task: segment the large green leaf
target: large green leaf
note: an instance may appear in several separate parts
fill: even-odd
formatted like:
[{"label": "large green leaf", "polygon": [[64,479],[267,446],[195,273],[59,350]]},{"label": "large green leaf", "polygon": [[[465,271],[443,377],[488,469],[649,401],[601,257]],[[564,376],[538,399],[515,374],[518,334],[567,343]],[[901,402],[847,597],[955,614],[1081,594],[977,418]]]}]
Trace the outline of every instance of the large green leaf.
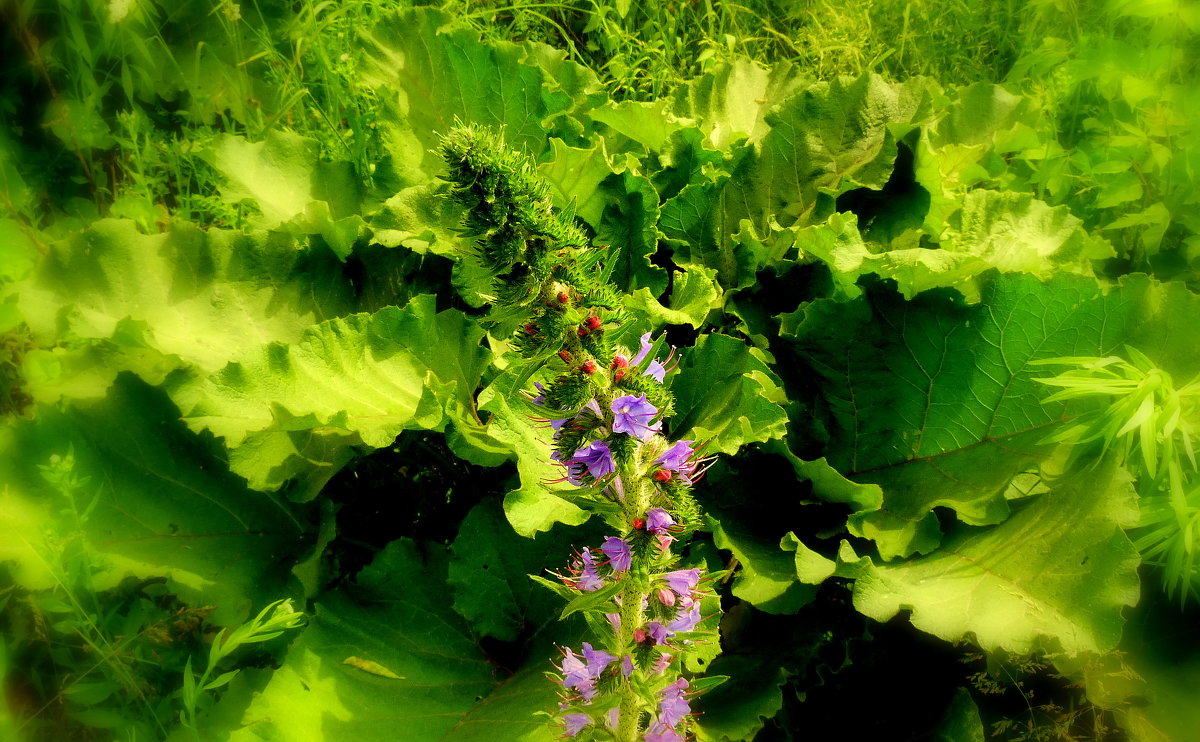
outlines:
[{"label": "large green leaf", "polygon": [[1081,222],[1064,207],[1052,207],[1025,194],[975,189],[961,201],[961,209],[952,220],[954,227],[943,232],[941,248],[909,247],[882,250],[863,241],[854,215],[834,214],[824,223],[796,230],[795,240],[802,252],[817,257],[829,266],[844,295],[855,296],[860,292],[856,281],[866,272],[893,279],[906,298],[936,287],[954,287],[971,303],[980,300],[980,276],[993,268],[1006,273],[1024,272],[1044,280],[1061,273],[1092,275],[1092,261],[1112,257],[1111,245],[1084,232]]},{"label": "large green leaf", "polygon": [[174,382],[172,391],[191,427],[220,436],[231,450],[231,467],[258,489],[275,489],[291,477],[304,475],[303,494],[312,495],[350,456],[354,446],[383,447],[407,428],[442,429],[447,418],[462,427],[480,427],[472,397],[492,354],[480,344],[484,331],[456,309],[436,313],[433,296],[415,297],[405,308],[388,307],[373,314],[352,315],[313,326],[294,344],[273,343],[208,377],[191,376]]},{"label": "large green leaf", "polygon": [[504,501],[505,513],[514,531],[532,538],[537,532],[549,530],[555,523],[561,522],[570,525],[579,525],[588,520],[590,513],[552,492],[548,482],[562,479],[562,469],[550,462],[551,436],[548,425],[537,423],[531,419],[532,410],[510,400],[511,386],[515,376],[510,370],[499,377],[479,394],[480,411],[489,413],[486,432],[492,440],[515,455],[521,485],[507,494]]},{"label": "large green leaf", "polygon": [[373,90],[380,103],[383,136],[401,185],[421,185],[444,169],[436,150],[440,137],[458,121],[502,128],[509,144],[537,156],[547,148],[547,129],[553,129],[551,120],[577,108],[588,108],[594,104],[595,77],[542,46],[524,47],[509,43],[483,44],[472,30],[449,27],[450,16],[424,8],[399,12],[360,32],[366,56],[360,83]]},{"label": "large green leaf", "polygon": [[186,367],[206,375],[264,343],[296,341],[306,327],[349,310],[350,288],[333,256],[324,250],[299,249],[291,238],[282,234],[203,230],[184,224],[158,235],[141,235],[132,221],[101,220],[80,233],[52,245],[27,283],[20,287],[20,310],[42,350],[33,356],[32,392],[41,399],[100,397],[119,370],[132,370],[156,384],[173,368]]},{"label": "large green leaf", "polygon": [[804,86],[805,82],[796,69],[786,64],[778,64],[767,71],[749,59],[739,59],[729,63],[722,63],[709,72],[681,87],[674,95],[673,112],[678,116],[696,120],[711,146],[719,150],[727,150],[737,139],[746,138],[753,144],[762,139],[770,129],[764,119],[775,106],[791,97]]},{"label": "large green leaf", "polygon": [[499,502],[484,502],[472,509],[460,526],[458,535],[451,547],[451,558],[447,580],[454,590],[454,610],[468,620],[476,633],[505,641],[513,641],[528,627],[556,619],[562,607],[562,600],[554,593],[534,583],[529,576],[567,563],[572,552],[572,543],[581,545],[589,540],[600,543],[593,529],[557,528],[551,533],[538,533],[533,539],[515,536]]},{"label": "large green leaf", "polygon": [[768,241],[777,226],[804,225],[814,212],[819,194],[836,195],[860,186],[880,190],[889,179],[897,152],[897,138],[925,116],[924,82],[892,85],[871,74],[853,80],[814,85],[784,101],[763,119],[770,128],[756,143],[734,148],[725,168],[730,177],[690,184],[663,204],[661,229],[666,236],[688,245],[682,262],[703,264],[718,270],[723,286],[740,286],[747,282],[739,275],[731,237],[738,232]]},{"label": "large green leaf", "polygon": [[671,422],[673,438],[711,439],[707,452],[733,454],[746,443],[762,442],[784,436],[787,417],[780,404],[786,401],[776,379],[766,363],[764,353],[729,336],[710,334],[701,336],[695,347],[686,351],[671,387],[676,397],[676,415]]},{"label": "large green leaf", "polygon": [[270,130],[263,141],[251,142],[241,137],[227,134],[216,140],[210,156],[214,166],[222,174],[221,197],[234,204],[248,199],[258,206],[261,216],[254,221],[262,228],[275,228],[290,222],[291,231],[320,235],[339,258],[345,259],[351,251],[364,221],[357,213],[361,205],[360,185],[350,162],[325,162],[319,158],[319,142],[290,132]]},{"label": "large green leaf", "polygon": [[[287,503],[276,496],[248,489],[221,461],[219,448],[194,436],[178,421],[178,411],[164,394],[125,374],[112,386],[106,399],[61,410],[40,406],[35,420],[10,423],[0,431],[0,479],[7,484],[0,492],[0,560],[15,560],[17,580],[29,590],[52,587],[60,551],[67,540],[81,537],[101,571],[95,579],[96,590],[112,586],[128,574],[141,578],[168,577],[173,591],[193,605],[216,605],[218,623],[239,622],[251,605],[284,596],[293,590],[289,571],[313,544],[314,531],[307,508]],[[72,501],[39,472],[55,457],[63,465],[73,460],[72,475],[82,483]],[[80,523],[63,521],[63,513],[87,512]]]},{"label": "large green leaf", "polygon": [[1001,522],[1009,511],[1002,493],[1014,475],[1036,464],[1047,450],[1041,443],[1067,411],[1062,404],[1044,405],[1045,388],[1034,380],[1049,374],[1031,361],[1058,356],[1102,356],[1157,322],[1166,290],[1136,277],[1106,295],[1092,279],[1062,275],[1045,284],[1023,275],[992,275],[977,306],[965,306],[948,294],[933,290],[906,302],[889,290],[878,290],[854,302],[817,301],[785,320],[784,331],[794,333],[797,351],[813,368],[830,416],[829,462],[856,482],[880,484],[884,492],[883,506],[851,517],[852,532],[875,540],[884,558],[930,551],[938,544],[939,530],[933,507],[952,506],[963,521],[977,525]]},{"label": "large green leaf", "polygon": [[1136,495],[1127,475],[1112,460],[1049,483],[1050,491],[1031,499],[1000,526],[982,529],[958,525],[935,553],[895,565],[875,564],[867,557],[856,558],[845,542],[839,555],[839,574],[855,577],[854,604],[859,611],[881,622],[889,619],[902,609],[909,609],[915,627],[954,643],[968,638],[987,651],[1084,653],[1109,651],[1117,646],[1122,630],[1122,608],[1136,604],[1140,592],[1137,570],[1141,558],[1123,531],[1137,523]]},{"label": "large green leaf", "polygon": [[511,675],[491,662],[462,618],[454,612],[447,577],[448,552],[444,546],[404,540],[392,542],[358,578],[358,584],[320,598],[311,622],[265,687],[251,701],[240,724],[227,736],[231,741],[274,740],[334,742],[411,741],[472,742],[476,740],[553,740],[557,733],[538,712],[553,707],[556,687],[544,677],[554,650],[546,643],[539,643],[524,666]]}]

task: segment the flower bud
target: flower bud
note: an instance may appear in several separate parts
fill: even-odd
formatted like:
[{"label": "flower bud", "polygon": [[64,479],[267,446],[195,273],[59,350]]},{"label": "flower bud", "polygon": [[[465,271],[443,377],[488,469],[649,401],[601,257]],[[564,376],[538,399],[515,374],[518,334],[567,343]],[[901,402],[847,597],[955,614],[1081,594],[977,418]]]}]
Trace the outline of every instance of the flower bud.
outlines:
[{"label": "flower bud", "polygon": [[594,361],[589,360],[580,366],[580,370],[584,373],[589,375],[594,373],[596,370],[596,365]]},{"label": "flower bud", "polygon": [[676,600],[676,596],[674,592],[667,588],[660,588],[656,593],[659,600],[662,604],[669,607],[674,606]]},{"label": "flower bud", "polygon": [[577,336],[583,337],[589,334],[588,328],[584,327],[579,327],[577,330]]},{"label": "flower bud", "polygon": [[660,469],[653,473],[652,477],[655,481],[664,483],[670,481],[672,477],[672,473],[668,470]]},{"label": "flower bud", "polygon": [[571,361],[571,357],[570,353],[566,350],[562,350],[558,352],[558,356],[565,362],[569,363]]},{"label": "flower bud", "polygon": [[586,318],[584,323],[589,330],[598,330],[602,325],[602,320],[597,316],[591,315]]}]

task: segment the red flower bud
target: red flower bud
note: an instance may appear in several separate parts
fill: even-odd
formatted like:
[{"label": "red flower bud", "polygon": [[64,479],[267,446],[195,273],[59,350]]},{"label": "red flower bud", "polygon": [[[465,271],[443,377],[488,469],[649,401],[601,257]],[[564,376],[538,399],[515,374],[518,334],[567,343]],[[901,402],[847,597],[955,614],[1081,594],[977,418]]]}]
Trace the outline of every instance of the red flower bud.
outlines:
[{"label": "red flower bud", "polygon": [[571,361],[571,357],[570,353],[566,350],[562,350],[558,352],[558,356],[565,362],[569,363]]},{"label": "red flower bud", "polygon": [[583,337],[589,334],[588,328],[583,327],[579,327],[577,331],[578,336]]},{"label": "red flower bud", "polygon": [[558,293],[557,297],[557,301],[561,304],[567,304],[569,300],[569,295],[564,291]]},{"label": "red flower bud", "polygon": [[524,325],[523,329],[527,334],[531,335],[535,335],[538,330],[536,326],[531,323]]},{"label": "red flower bud", "polygon": [[615,355],[612,361],[611,368],[615,369],[624,368],[628,368],[628,360],[622,355]]},{"label": "red flower bud", "polygon": [[580,368],[584,373],[589,375],[594,373],[596,369],[596,365],[594,361],[588,359]]},{"label": "red flower bud", "polygon": [[623,378],[626,373],[624,369],[618,369],[614,375],[614,382],[620,382]]},{"label": "red flower bud", "polygon": [[597,316],[591,315],[586,318],[584,323],[589,330],[596,330],[600,328],[602,324],[602,320]]},{"label": "red flower bud", "polygon": [[632,522],[633,528],[636,530],[644,530],[647,521],[643,518],[635,518]]},{"label": "red flower bud", "polygon": [[653,473],[652,478],[656,481],[665,483],[671,480],[673,474],[669,471],[664,469],[659,469]]}]

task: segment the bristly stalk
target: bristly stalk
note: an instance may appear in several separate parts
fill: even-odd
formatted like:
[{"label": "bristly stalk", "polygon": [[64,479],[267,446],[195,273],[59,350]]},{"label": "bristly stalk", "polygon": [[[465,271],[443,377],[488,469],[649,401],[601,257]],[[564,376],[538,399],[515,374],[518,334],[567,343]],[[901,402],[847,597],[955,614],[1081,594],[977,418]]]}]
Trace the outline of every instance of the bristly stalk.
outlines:
[{"label": "bristly stalk", "polygon": [[516,381],[517,390],[538,376],[526,398],[556,432],[548,457],[563,470],[564,497],[601,515],[616,532],[597,547],[582,547],[557,586],[542,580],[570,600],[563,614],[584,613],[594,634],[578,654],[568,647],[551,677],[563,687],[557,721],[572,738],[659,742],[683,741],[690,726],[689,681],[679,675],[684,651],[705,633],[699,631],[700,603],[707,594],[700,569],[680,569],[676,544],[698,528],[701,516],[689,490],[707,466],[699,445],[689,440],[671,441],[660,432],[675,406],[666,377],[676,370],[675,352],[643,335],[635,349],[613,340],[626,321],[622,297],[609,282],[602,250],[591,247],[570,214],[555,210],[546,184],[529,158],[508,148],[497,133],[467,125],[451,132],[441,143],[453,198],[466,209],[463,231],[476,240],[475,256],[495,275],[495,300],[488,318],[493,332],[512,333],[513,345],[527,360]]}]

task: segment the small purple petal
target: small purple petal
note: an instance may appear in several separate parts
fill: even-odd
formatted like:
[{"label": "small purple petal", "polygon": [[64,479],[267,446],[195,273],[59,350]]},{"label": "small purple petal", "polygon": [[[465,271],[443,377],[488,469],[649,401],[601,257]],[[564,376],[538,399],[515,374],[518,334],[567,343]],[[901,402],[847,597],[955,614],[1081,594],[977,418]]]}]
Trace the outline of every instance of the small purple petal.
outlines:
[{"label": "small purple petal", "polygon": [[630,568],[631,562],[631,550],[629,544],[621,538],[615,537],[607,537],[605,541],[600,548],[603,553],[607,556],[614,571],[619,572],[625,572]]},{"label": "small purple petal", "polygon": [[585,548],[581,555],[581,559],[575,562],[579,575],[574,582],[575,586],[582,591],[591,592],[603,587],[604,583],[596,568],[595,557],[590,548]]},{"label": "small purple petal", "polygon": [[561,670],[563,674],[563,684],[565,688],[577,687],[591,679],[587,666],[570,648],[567,648],[561,666]]},{"label": "small purple petal", "polygon": [[615,471],[615,466],[610,449],[604,441],[594,441],[576,451],[570,463],[575,464],[584,464],[594,479],[599,479]]},{"label": "small purple petal", "polygon": [[580,713],[567,714],[563,717],[563,721],[566,732],[569,737],[573,737],[578,734],[581,730],[592,723],[588,715]]},{"label": "small purple petal", "polygon": [[645,395],[634,396],[628,395],[616,398],[610,406],[614,416],[613,431],[619,433],[625,433],[644,440],[661,429],[662,421],[650,423],[658,414],[658,410],[648,401]]},{"label": "small purple petal", "polygon": [[653,621],[646,624],[646,631],[648,636],[653,640],[655,644],[660,645],[665,644],[667,640],[671,635],[663,624],[657,621]]},{"label": "small purple petal", "polygon": [[684,738],[677,733],[674,729],[659,721],[652,725],[643,738],[644,742],[684,742]]},{"label": "small purple petal", "polygon": [[587,663],[589,672],[593,678],[598,678],[601,673],[607,668],[607,666],[616,660],[615,656],[602,650],[594,650],[589,643],[585,642],[582,644],[583,650],[582,654]]},{"label": "small purple petal", "polygon": [[677,594],[681,596],[688,595],[696,588],[699,582],[700,572],[698,568],[682,570],[676,570],[663,575],[669,587]]},{"label": "small purple petal", "polygon": [[621,667],[623,676],[627,678],[630,677],[634,670],[634,664],[631,655],[627,654],[622,658]]},{"label": "small purple petal", "polygon": [[667,370],[658,360],[652,360],[648,365],[643,374],[650,377],[663,384]]},{"label": "small purple petal", "polygon": [[607,712],[605,716],[606,726],[615,733],[619,727],[620,707],[614,707]]},{"label": "small purple petal", "polygon": [[646,512],[646,527],[648,531],[656,535],[660,535],[667,532],[670,527],[677,524],[663,508],[652,508]]},{"label": "small purple petal", "polygon": [[682,440],[675,443],[655,461],[664,469],[678,471],[689,469],[689,461],[695,453],[695,449],[691,445],[693,441],[689,440]]},{"label": "small purple petal", "polygon": [[637,366],[645,357],[651,349],[653,344],[650,342],[651,332],[647,332],[640,337],[640,350],[629,362],[629,366]]},{"label": "small purple petal", "polygon": [[690,610],[686,609],[681,609],[674,620],[667,625],[667,628],[674,632],[690,632],[698,625],[701,620],[700,606],[699,602],[692,605]]}]

